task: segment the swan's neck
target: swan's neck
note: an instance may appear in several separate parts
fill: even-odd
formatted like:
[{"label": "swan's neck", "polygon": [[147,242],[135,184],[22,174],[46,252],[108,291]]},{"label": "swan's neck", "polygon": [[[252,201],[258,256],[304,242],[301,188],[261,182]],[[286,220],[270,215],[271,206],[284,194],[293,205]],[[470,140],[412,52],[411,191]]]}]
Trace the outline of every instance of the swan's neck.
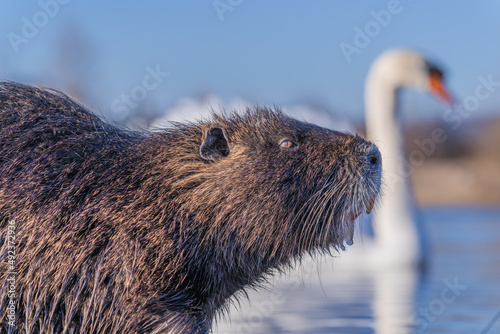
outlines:
[{"label": "swan's neck", "polygon": [[372,83],[368,82],[366,97],[366,123],[367,137],[379,147],[382,157],[384,180],[387,184],[389,176],[398,176],[402,182],[393,185],[403,189],[408,188],[407,178],[401,178],[402,174],[400,170],[403,157],[405,157],[404,140],[397,110],[397,89],[383,82]]},{"label": "swan's neck", "polygon": [[375,240],[381,247],[388,248],[388,253],[392,250],[407,260],[412,260],[420,258],[420,234],[415,223],[410,185],[410,176],[407,169],[404,140],[397,110],[397,102],[398,88],[383,80],[383,76],[372,74],[367,81],[365,101],[366,105],[366,115],[367,137],[379,147],[382,156],[383,174],[383,195],[373,215],[374,223]]}]

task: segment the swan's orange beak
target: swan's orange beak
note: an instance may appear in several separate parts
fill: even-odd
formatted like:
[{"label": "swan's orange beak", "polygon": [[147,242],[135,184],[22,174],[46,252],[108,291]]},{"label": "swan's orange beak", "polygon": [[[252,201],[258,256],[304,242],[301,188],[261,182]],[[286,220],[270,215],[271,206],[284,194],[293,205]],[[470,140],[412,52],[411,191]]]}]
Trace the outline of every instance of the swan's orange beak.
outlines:
[{"label": "swan's orange beak", "polygon": [[443,83],[442,78],[441,76],[437,75],[431,75],[429,81],[429,88],[432,93],[439,98],[443,100],[447,103],[451,105],[455,102],[453,97],[446,88]]}]

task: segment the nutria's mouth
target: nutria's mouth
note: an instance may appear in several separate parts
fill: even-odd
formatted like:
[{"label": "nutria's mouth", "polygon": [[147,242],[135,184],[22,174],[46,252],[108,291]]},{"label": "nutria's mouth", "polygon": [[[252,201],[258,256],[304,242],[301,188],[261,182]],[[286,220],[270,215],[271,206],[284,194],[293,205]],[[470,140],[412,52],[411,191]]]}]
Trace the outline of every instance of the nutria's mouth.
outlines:
[{"label": "nutria's mouth", "polygon": [[365,210],[366,214],[371,214],[375,204],[376,194],[369,199],[367,204],[365,204],[363,209],[359,209],[351,212],[348,216],[347,221],[347,230],[344,234],[344,240],[339,247],[344,251],[345,247],[343,243],[344,242],[349,246],[353,246],[353,241],[355,226],[355,221]]},{"label": "nutria's mouth", "polygon": [[292,224],[301,225],[297,231],[297,240],[301,248],[308,251],[316,247],[327,249],[332,246],[337,250],[346,250],[345,245],[349,246],[353,245],[354,232],[357,218],[364,213],[371,214],[380,193],[380,173],[370,173],[366,175],[361,175],[356,172],[350,172],[358,177],[354,180],[343,176],[349,168],[338,167],[330,176],[323,186],[309,197],[305,203],[298,207],[298,211],[292,218]]}]

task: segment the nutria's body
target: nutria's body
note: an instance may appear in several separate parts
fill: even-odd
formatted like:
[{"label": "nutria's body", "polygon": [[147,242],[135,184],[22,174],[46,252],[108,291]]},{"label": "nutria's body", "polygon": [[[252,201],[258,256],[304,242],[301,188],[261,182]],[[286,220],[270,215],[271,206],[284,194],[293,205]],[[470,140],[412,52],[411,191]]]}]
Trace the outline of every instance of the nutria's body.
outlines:
[{"label": "nutria's body", "polygon": [[[215,313],[226,306],[231,295],[263,280],[264,275],[289,264],[306,252],[343,247],[343,241],[352,237],[354,217],[371,206],[380,186],[380,164],[377,148],[360,138],[327,130],[289,118],[278,111],[257,109],[240,116],[214,116],[212,120],[193,124],[178,124],[170,129],[154,134],[133,133],[107,124],[62,94],[11,83],[0,83],[0,219],[2,256],[1,291],[2,334],[7,331],[11,286],[9,271],[15,271],[15,332],[24,333],[203,333],[209,332]],[[15,269],[8,268],[8,229],[15,225]]]}]

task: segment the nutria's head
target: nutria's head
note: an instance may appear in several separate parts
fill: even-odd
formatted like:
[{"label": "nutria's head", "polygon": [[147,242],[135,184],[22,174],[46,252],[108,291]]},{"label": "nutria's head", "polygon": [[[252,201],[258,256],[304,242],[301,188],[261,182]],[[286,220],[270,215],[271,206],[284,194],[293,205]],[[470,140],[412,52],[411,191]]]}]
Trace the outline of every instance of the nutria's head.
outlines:
[{"label": "nutria's head", "polygon": [[283,263],[305,252],[335,248],[344,248],[343,242],[351,243],[354,229],[354,220],[359,214],[370,211],[379,192],[381,180],[381,158],[376,146],[359,137],[322,128],[318,126],[293,119],[278,111],[257,108],[242,115],[214,116],[212,121],[202,123],[199,144],[200,177],[196,177],[197,183],[189,188],[187,211],[194,212],[197,219],[207,229],[203,239],[218,249],[224,250],[238,260],[242,253],[249,255],[256,261],[267,262],[271,260]]}]

